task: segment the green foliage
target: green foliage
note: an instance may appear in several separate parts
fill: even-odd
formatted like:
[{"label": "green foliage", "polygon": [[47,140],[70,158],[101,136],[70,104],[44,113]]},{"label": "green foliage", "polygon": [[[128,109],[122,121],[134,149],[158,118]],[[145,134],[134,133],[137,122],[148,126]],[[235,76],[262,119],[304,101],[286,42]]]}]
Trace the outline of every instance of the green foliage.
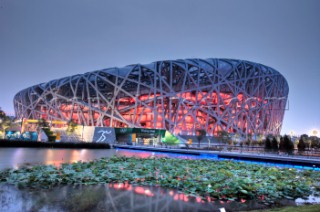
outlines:
[{"label": "green foliage", "polygon": [[169,145],[176,145],[180,143],[179,139],[173,135],[168,131],[166,131],[165,136],[163,140],[163,143]]},{"label": "green foliage", "polygon": [[67,134],[70,135],[74,133],[77,128],[78,124],[77,126],[77,123],[72,120],[71,119],[68,123]]},{"label": "green foliage", "polygon": [[1,107],[0,109],[0,132],[3,132],[1,133],[5,132],[5,130],[11,127],[14,123],[5,113],[5,112],[1,110]]},{"label": "green foliage", "polygon": [[60,168],[45,165],[0,171],[0,182],[11,183],[26,187],[42,188],[49,188],[56,185],[67,184],[83,184],[87,185],[92,184],[119,182],[127,182],[132,184],[149,185],[157,185],[168,188],[175,188],[191,195],[199,195],[203,197],[208,196],[220,199],[227,199],[231,200],[240,199],[259,199],[259,197],[264,197],[264,201],[271,203],[278,199],[294,199],[300,197],[305,197],[311,194],[320,195],[320,172],[308,170],[301,170],[260,166],[259,165],[228,161],[191,160],[187,160],[164,158],[149,158],[143,159],[139,158],[113,157],[108,159],[103,158],[95,161],[85,163],[81,162],[70,164],[62,164]]},{"label": "green foliage", "polygon": [[4,119],[2,118],[6,117],[6,115],[4,111],[0,108],[0,119]]},{"label": "green foliage", "polygon": [[42,128],[42,129],[47,136],[48,137],[48,141],[51,142],[55,142],[56,138],[56,134],[55,136],[54,134],[50,129],[50,128],[45,127],[47,128]]}]

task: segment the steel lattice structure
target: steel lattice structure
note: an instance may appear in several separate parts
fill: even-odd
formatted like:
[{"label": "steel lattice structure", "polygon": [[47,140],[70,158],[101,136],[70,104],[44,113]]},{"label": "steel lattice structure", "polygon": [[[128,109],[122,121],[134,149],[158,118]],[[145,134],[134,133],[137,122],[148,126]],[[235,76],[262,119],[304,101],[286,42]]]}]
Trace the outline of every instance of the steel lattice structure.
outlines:
[{"label": "steel lattice structure", "polygon": [[248,133],[279,134],[280,132],[289,90],[286,79],[277,71],[269,67],[248,61],[225,59],[188,59],[184,60],[173,60],[159,61],[144,65],[137,64],[119,68],[110,68],[64,78],[33,86],[19,92],[14,98],[16,117],[36,119],[43,118],[50,120],[61,120],[68,121],[72,119],[80,124],[91,126],[164,128],[175,134],[194,135],[198,130],[203,129],[210,135],[216,135],[220,130],[243,135]]}]

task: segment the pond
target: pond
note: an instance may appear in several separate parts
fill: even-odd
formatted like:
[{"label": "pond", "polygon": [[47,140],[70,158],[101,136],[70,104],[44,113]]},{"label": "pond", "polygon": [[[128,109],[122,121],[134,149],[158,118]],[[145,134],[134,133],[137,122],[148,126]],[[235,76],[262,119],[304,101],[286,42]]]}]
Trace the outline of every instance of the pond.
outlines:
[{"label": "pond", "polygon": [[58,166],[62,163],[70,163],[80,161],[88,161],[105,157],[110,157],[116,154],[116,150],[112,149],[58,149],[36,148],[0,148],[0,170],[7,168],[17,168],[24,165],[35,165],[37,164],[54,165]]},{"label": "pond", "polygon": [[[173,189],[167,189],[154,186],[141,186],[125,184],[108,184],[89,186],[61,186],[50,189],[37,190],[27,189],[20,189],[14,186],[6,184],[0,184],[0,211],[89,211],[171,211],[217,211],[223,207],[230,211],[247,210],[266,208],[266,206],[256,201],[245,201],[241,202],[233,201],[224,201],[209,199],[203,200],[199,197],[188,196]],[[214,157],[179,154],[139,151],[135,150],[113,149],[104,150],[88,149],[58,149],[24,148],[0,148],[0,170],[7,168],[18,168],[22,166],[31,165],[42,164],[59,166],[63,163],[70,163],[80,161],[90,161],[96,159],[118,155],[130,157],[133,156],[144,158],[151,157],[170,157],[195,160],[196,159],[210,159],[214,160],[219,159]],[[291,205],[302,204],[308,202],[320,204],[320,199],[311,196],[308,200],[284,200],[276,202],[279,205]]]},{"label": "pond", "polygon": [[[84,186],[83,185],[69,186],[61,186],[50,189],[41,190],[21,189],[11,185],[6,185],[0,184],[0,211],[129,211],[138,211],[136,212],[149,211],[219,211],[220,208],[224,208],[228,211],[241,211],[267,208],[268,206],[260,204],[256,201],[245,201],[241,202],[231,201],[223,201],[208,199],[203,200],[199,197],[188,196],[173,189],[165,189],[160,187],[150,186],[141,186],[125,184],[108,184]],[[295,201],[284,200],[276,203],[280,206],[289,205],[295,205]]]},{"label": "pond", "polygon": [[[217,160],[231,160],[226,158],[220,157],[213,155],[201,154],[203,155],[194,155],[171,153],[156,152],[135,150],[119,149],[58,149],[36,148],[0,148],[0,170],[7,168],[18,168],[25,165],[35,165],[40,164],[60,166],[60,164],[65,163],[71,163],[79,161],[90,161],[95,159],[99,159],[105,157],[111,157],[115,155],[125,156],[129,157],[133,157],[133,156],[142,158],[153,157],[165,157],[196,160],[202,159]],[[245,163],[281,167],[286,168],[309,169],[320,171],[320,168],[282,163],[268,162],[255,161],[249,160],[244,160],[234,159],[234,161],[247,162]]]}]

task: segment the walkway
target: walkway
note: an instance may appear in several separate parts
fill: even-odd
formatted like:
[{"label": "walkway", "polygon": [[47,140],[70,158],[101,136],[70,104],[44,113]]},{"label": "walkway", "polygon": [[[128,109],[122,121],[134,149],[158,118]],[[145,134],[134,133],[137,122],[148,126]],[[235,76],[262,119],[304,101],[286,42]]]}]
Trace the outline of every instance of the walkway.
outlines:
[{"label": "walkway", "polygon": [[219,151],[197,150],[188,149],[172,148],[168,148],[148,146],[136,146],[128,145],[114,144],[113,147],[115,148],[119,148],[137,150],[151,151],[164,152],[175,153],[186,154],[215,156],[215,155],[220,157],[247,160],[265,161],[287,163],[292,163],[302,165],[309,165],[316,167],[320,167],[320,158],[302,156],[294,155],[278,155],[267,153],[254,153],[240,152],[242,151],[236,152]]}]

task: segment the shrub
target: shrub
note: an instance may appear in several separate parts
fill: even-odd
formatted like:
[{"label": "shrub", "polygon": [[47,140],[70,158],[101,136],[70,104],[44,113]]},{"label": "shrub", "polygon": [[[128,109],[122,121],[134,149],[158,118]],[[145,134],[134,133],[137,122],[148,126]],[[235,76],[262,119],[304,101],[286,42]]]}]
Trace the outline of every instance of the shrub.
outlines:
[{"label": "shrub", "polygon": [[306,146],[302,138],[300,138],[299,141],[298,146],[297,144],[298,150],[299,151],[304,151],[306,147]]},{"label": "shrub", "polygon": [[169,145],[176,145],[180,143],[180,140],[169,132],[170,131],[166,131],[165,136],[163,142],[164,144]]},{"label": "shrub", "polygon": [[52,135],[48,136],[48,141],[51,142],[55,142],[56,140],[56,136],[55,135]]},{"label": "shrub", "polygon": [[310,137],[311,141],[311,148],[319,148],[320,146],[319,142],[319,138],[315,137],[317,136],[312,136]]}]

